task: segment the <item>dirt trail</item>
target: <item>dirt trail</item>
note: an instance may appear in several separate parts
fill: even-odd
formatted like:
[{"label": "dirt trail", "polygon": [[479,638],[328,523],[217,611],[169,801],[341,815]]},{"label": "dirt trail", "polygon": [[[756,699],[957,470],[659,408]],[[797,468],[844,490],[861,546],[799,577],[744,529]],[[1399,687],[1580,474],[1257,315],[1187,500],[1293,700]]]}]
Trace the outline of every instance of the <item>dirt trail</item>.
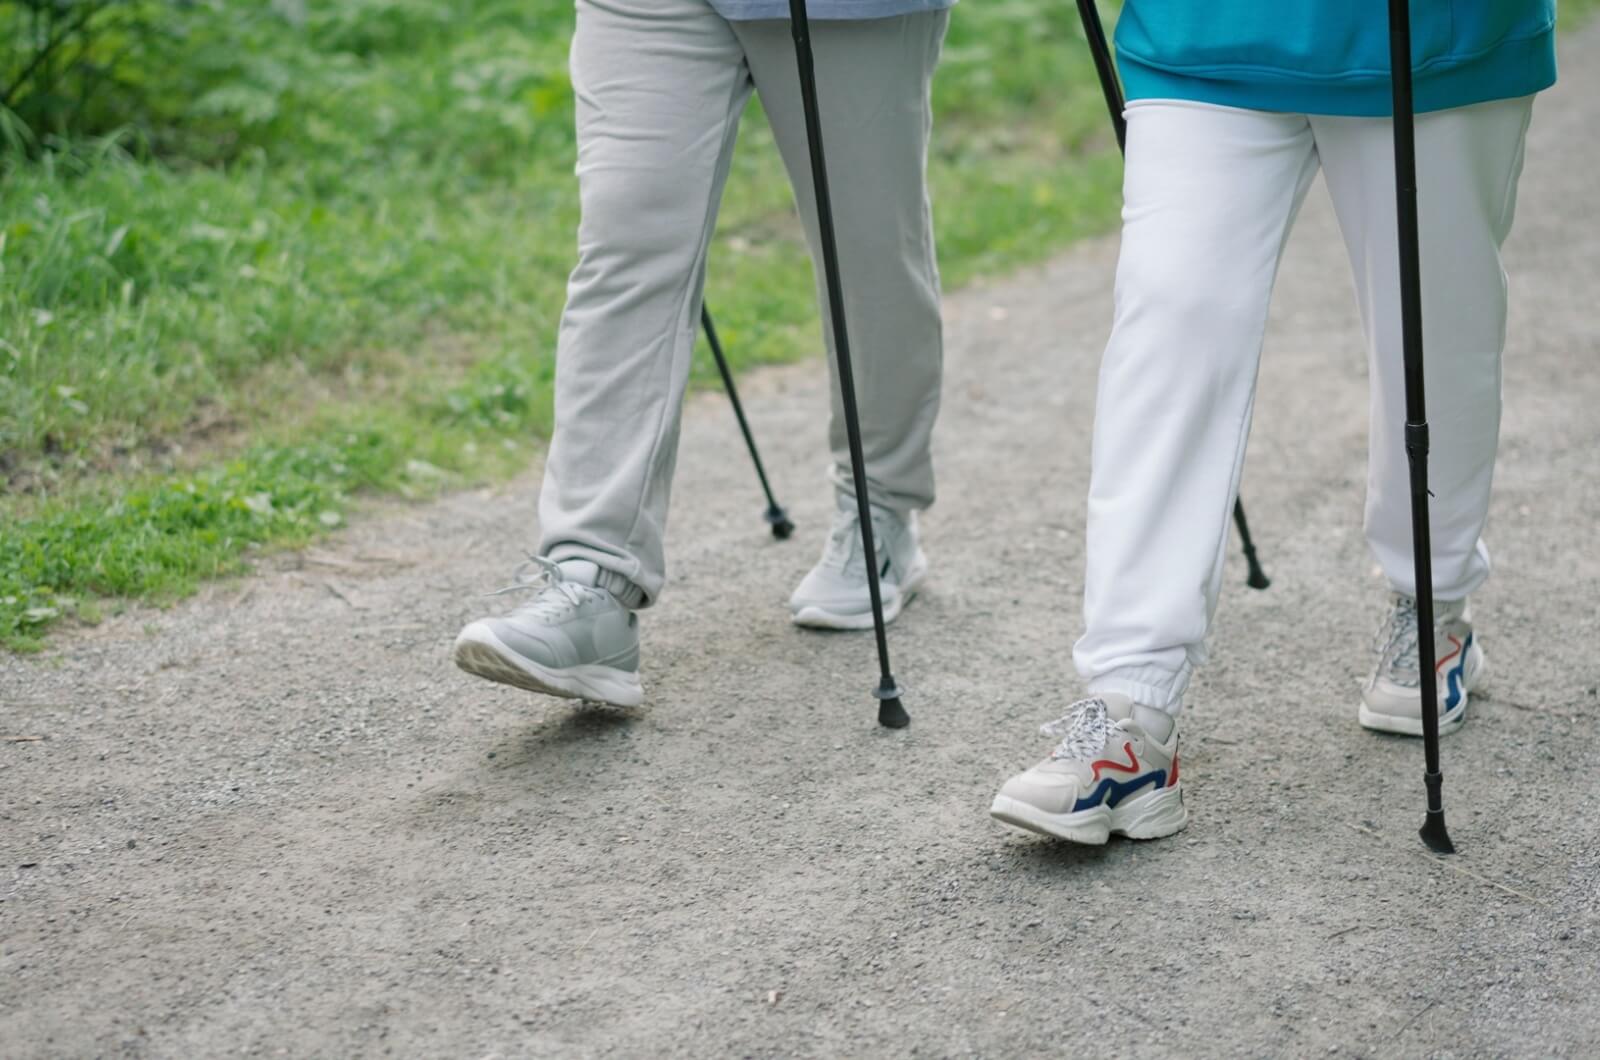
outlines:
[{"label": "dirt trail", "polygon": [[871,638],[802,634],[788,625],[783,600],[814,557],[827,517],[819,363],[752,376],[746,397],[776,483],[801,526],[795,542],[772,542],[730,413],[715,394],[695,399],[685,430],[672,527],[670,592],[645,621],[648,707],[630,713],[582,709],[469,680],[448,664],[448,642],[533,539],[535,477],[366,521],[321,549],[164,613],[137,613],[67,639],[42,659],[0,659],[0,738],[0,771],[0,1055],[567,1055],[1056,1054],[1092,1037],[1134,1054],[1593,1055],[1600,1047],[1599,741],[1600,517],[1599,227],[1592,188],[1600,163],[1600,24],[1566,41],[1562,86],[1538,105],[1511,264],[1515,293],[1503,452],[1491,532],[1498,573],[1475,603],[1493,674],[1467,728],[1445,742],[1446,795],[1460,856],[1436,862],[1414,840],[1422,800],[1420,747],[1359,730],[1354,705],[1381,590],[1360,535],[1366,413],[1364,367],[1349,282],[1324,190],[1314,189],[1279,286],[1244,493],[1275,586],[1252,594],[1233,560],[1212,665],[1199,679],[1185,723],[1191,828],[1166,842],[1075,849],[1006,833],[984,811],[996,785],[1041,749],[1033,730],[1076,695],[1067,651],[1080,625],[1082,510],[1095,364],[1108,320],[1114,241],[1090,242],[1044,268],[950,298],[947,406],[938,439],[943,498],[925,522],[932,583],[891,634],[914,726],[894,734],[873,726]]}]

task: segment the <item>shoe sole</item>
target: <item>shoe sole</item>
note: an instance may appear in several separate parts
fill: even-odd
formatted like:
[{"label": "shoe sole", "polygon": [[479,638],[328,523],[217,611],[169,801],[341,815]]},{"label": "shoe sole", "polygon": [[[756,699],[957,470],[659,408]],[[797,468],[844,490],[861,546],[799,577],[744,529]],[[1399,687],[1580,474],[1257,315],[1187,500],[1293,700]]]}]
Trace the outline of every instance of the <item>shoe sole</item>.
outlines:
[{"label": "shoe sole", "polygon": [[1137,840],[1161,838],[1180,832],[1187,825],[1188,813],[1182,798],[1181,783],[1120,803],[1115,809],[1102,805],[1074,813],[1053,814],[1016,799],[1001,795],[996,796],[990,808],[991,816],[1004,823],[1023,830],[1084,845],[1104,845],[1113,833]]},{"label": "shoe sole", "polygon": [[[846,631],[860,631],[875,628],[870,608],[866,612],[854,613],[831,612],[819,606],[808,605],[792,613],[792,623],[807,628]],[[894,593],[883,595],[883,605],[885,626],[892,622],[912,599],[927,575],[927,564],[925,560],[919,567],[915,568],[904,582],[896,586]]]},{"label": "shoe sole", "polygon": [[[1486,656],[1474,643],[1473,651],[1468,658],[1462,680],[1462,699],[1456,708],[1440,715],[1438,732],[1441,737],[1454,733],[1464,725],[1471,692],[1481,681],[1487,670]],[[1421,716],[1394,715],[1372,709],[1363,698],[1358,708],[1358,720],[1362,727],[1372,731],[1419,737],[1423,735]]]},{"label": "shoe sole", "polygon": [[469,628],[456,640],[453,659],[462,670],[491,681],[553,696],[599,702],[621,707],[636,707],[643,703],[643,689],[638,674],[599,664],[590,664],[558,669],[544,667],[514,652],[490,631],[482,628]]}]

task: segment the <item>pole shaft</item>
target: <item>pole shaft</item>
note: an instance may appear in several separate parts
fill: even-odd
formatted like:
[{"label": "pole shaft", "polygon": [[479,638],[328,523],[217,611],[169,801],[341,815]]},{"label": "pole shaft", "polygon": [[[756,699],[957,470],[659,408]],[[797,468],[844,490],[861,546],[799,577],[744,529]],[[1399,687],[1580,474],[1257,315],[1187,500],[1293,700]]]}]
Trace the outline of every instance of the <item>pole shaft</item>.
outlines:
[{"label": "pole shaft", "polygon": [[1428,479],[1429,432],[1426,413],[1423,328],[1420,271],[1420,241],[1418,224],[1409,0],[1388,0],[1393,100],[1393,129],[1406,416],[1405,444],[1410,474],[1412,530],[1418,634],[1419,679],[1429,813],[1442,813],[1438,725],[1438,710]]},{"label": "pole shaft", "polygon": [[712,318],[706,305],[702,302],[701,317],[702,326],[725,389],[770,508],[778,507],[738,394],[730,367],[727,362]]},{"label": "pole shaft", "polygon": [[829,189],[809,29],[805,0],[790,0],[791,21],[808,142],[814,195],[839,380],[857,502],[880,669],[881,691],[888,692],[894,688],[882,611],[881,591],[864,458]]},{"label": "pole shaft", "polygon": [[1124,114],[1125,104],[1109,46],[1095,0],[1077,0],[1080,19],[1089,43],[1091,53],[1102,90],[1110,115],[1119,149],[1125,151],[1126,141],[1126,120]]}]

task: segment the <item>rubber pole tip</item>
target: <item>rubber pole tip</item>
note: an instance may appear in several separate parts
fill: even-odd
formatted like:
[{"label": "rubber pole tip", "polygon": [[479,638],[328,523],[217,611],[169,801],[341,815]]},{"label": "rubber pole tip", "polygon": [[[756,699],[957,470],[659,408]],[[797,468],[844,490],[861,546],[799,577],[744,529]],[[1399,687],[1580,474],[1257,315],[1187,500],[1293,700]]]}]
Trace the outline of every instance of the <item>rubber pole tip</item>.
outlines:
[{"label": "rubber pole tip", "polygon": [[881,726],[893,729],[901,729],[907,727],[910,723],[910,717],[898,697],[880,699],[878,720]]},{"label": "rubber pole tip", "polygon": [[1265,590],[1271,585],[1271,581],[1259,567],[1252,567],[1247,578],[1247,584],[1250,588],[1258,590]]},{"label": "rubber pole tip", "polygon": [[770,524],[772,536],[780,540],[787,540],[796,528],[783,508],[775,506],[768,509],[765,515],[765,520]]},{"label": "rubber pole tip", "polygon": [[1456,852],[1446,827],[1443,810],[1427,810],[1424,824],[1418,832],[1425,845],[1432,851],[1441,854],[1452,854]]}]

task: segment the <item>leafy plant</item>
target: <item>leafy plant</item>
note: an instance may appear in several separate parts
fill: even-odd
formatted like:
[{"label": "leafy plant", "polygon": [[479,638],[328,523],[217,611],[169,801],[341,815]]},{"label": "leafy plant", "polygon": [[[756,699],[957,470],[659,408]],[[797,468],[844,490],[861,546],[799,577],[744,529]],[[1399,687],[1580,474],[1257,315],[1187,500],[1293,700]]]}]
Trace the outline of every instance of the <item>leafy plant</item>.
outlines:
[{"label": "leafy plant", "polygon": [[523,148],[553,130],[563,140],[569,106],[563,49],[548,31],[570,21],[570,6],[550,0],[456,4],[435,0],[0,0],[0,149],[37,151],[76,139],[114,134],[139,149],[200,162],[228,161],[255,148],[282,157],[372,158],[401,146],[425,158],[449,151],[493,167],[506,157],[498,145]]}]

